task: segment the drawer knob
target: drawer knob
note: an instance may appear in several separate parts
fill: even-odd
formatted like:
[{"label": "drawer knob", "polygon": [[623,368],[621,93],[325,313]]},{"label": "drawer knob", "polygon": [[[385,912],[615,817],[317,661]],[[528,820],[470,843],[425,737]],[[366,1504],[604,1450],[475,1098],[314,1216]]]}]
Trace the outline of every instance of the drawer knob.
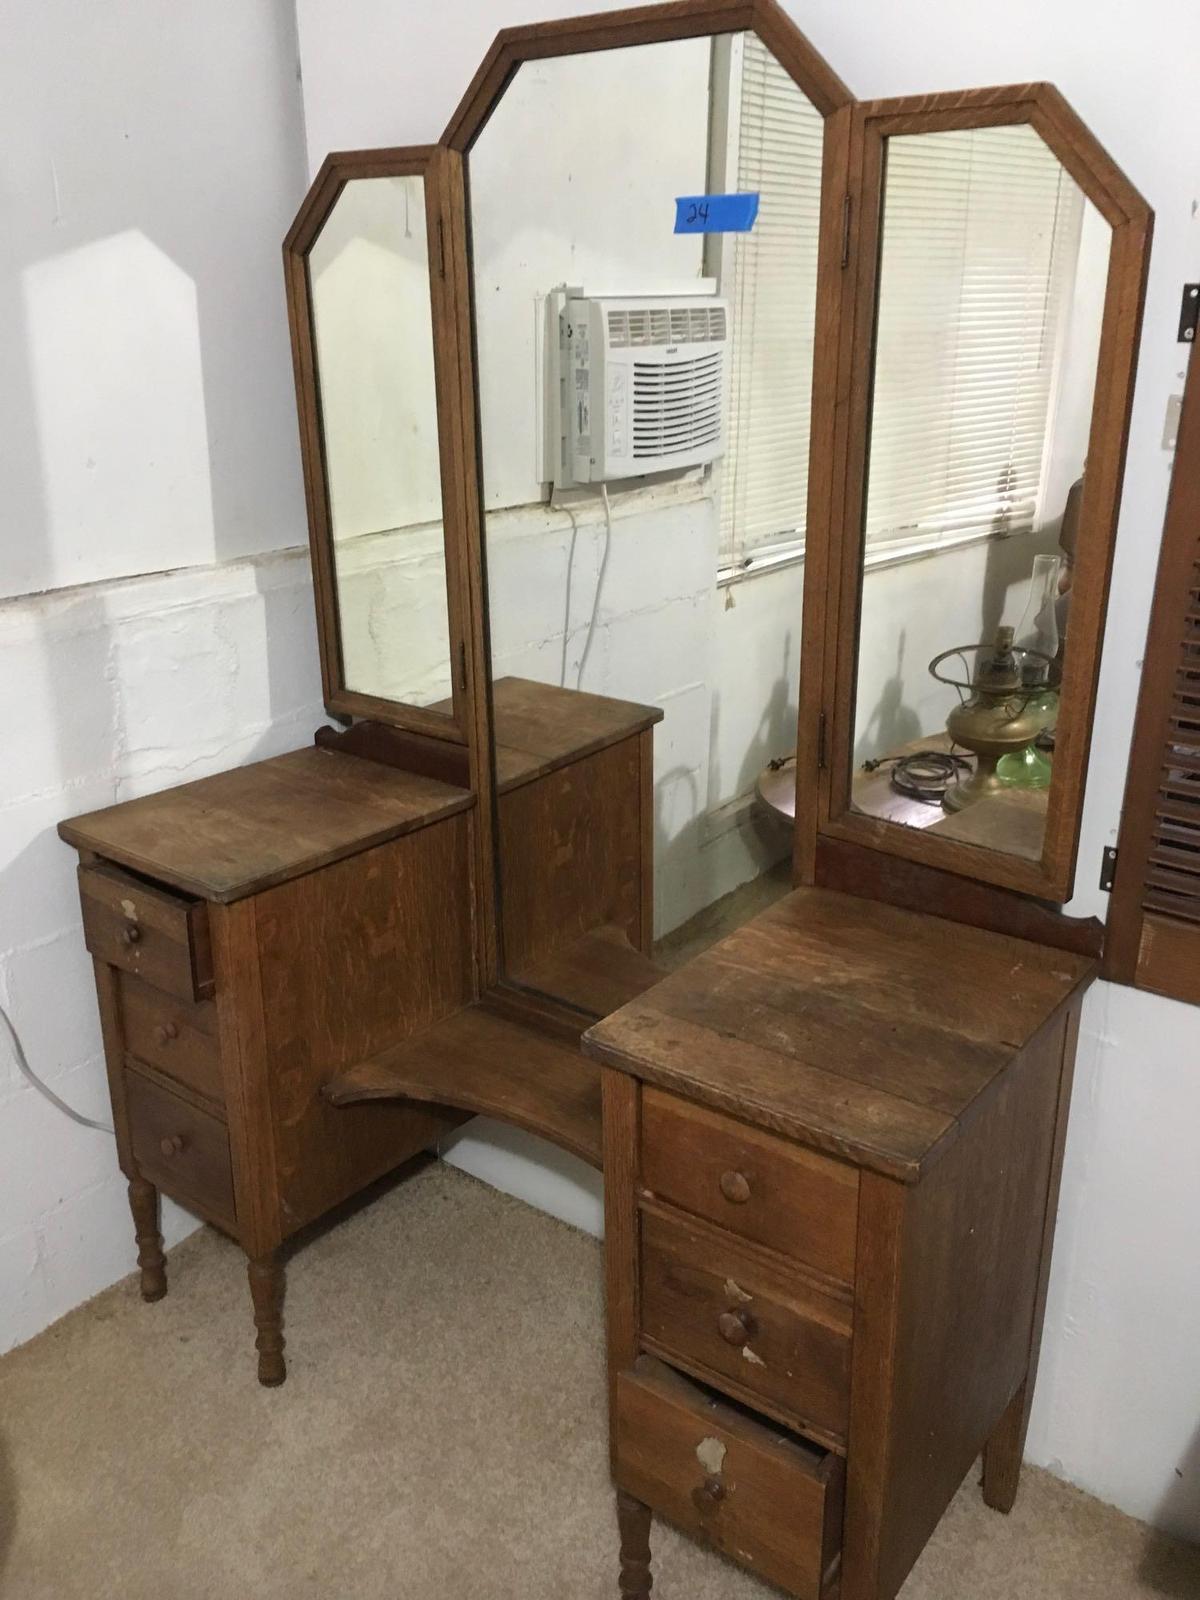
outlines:
[{"label": "drawer knob", "polygon": [[160,1148],[164,1156],[169,1157],[177,1156],[183,1152],[185,1143],[183,1136],[178,1134],[163,1137],[160,1143]]},{"label": "drawer knob", "polygon": [[743,1346],[754,1336],[755,1324],[753,1317],[743,1309],[722,1312],[718,1319],[718,1330],[722,1338],[732,1345]]},{"label": "drawer knob", "polygon": [[171,1041],[178,1037],[178,1027],[173,1021],[155,1026],[155,1038],[160,1046],[165,1046]]},{"label": "drawer knob", "polygon": [[732,1204],[745,1204],[752,1194],[749,1180],[739,1171],[731,1170],[723,1173],[719,1181],[719,1185],[724,1198]]},{"label": "drawer knob", "polygon": [[130,946],[137,944],[141,940],[142,934],[140,927],[135,924],[130,924],[124,928],[121,935],[121,939],[124,944]]},{"label": "drawer knob", "polygon": [[714,1511],[726,1497],[725,1485],[720,1477],[709,1475],[704,1484],[693,1489],[691,1497],[694,1505],[702,1514]]}]

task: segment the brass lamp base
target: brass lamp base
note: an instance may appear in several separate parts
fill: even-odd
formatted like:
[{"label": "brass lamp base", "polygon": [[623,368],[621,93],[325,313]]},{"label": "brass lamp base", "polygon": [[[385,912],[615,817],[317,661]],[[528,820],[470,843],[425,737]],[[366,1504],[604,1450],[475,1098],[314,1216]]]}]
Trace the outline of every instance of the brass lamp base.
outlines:
[{"label": "brass lamp base", "polygon": [[1012,786],[996,775],[997,756],[993,755],[976,754],[977,767],[972,776],[947,788],[942,803],[947,811],[958,812],[983,799],[1011,791]]}]

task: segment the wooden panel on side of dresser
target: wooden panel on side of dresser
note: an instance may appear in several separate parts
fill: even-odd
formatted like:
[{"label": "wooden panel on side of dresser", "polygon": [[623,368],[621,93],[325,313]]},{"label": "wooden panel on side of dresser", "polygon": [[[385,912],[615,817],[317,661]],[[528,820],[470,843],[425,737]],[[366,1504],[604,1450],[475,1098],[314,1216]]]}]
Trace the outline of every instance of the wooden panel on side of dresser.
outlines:
[{"label": "wooden panel on side of dresser", "polygon": [[646,841],[641,819],[642,762],[652,759],[650,738],[637,735],[513,786],[501,786],[498,802],[502,926],[506,972],[515,973],[593,930],[604,926],[621,929],[636,948],[648,950],[649,921],[643,899],[653,875],[643,857]]},{"label": "wooden panel on side of dresser", "polygon": [[[474,982],[469,897],[470,816],[461,813],[393,842],[264,892],[246,904],[253,919],[251,950],[262,1006],[261,1024],[252,1021],[249,1047],[262,1053],[255,1075],[269,1086],[273,1168],[281,1234],[284,1238],[430,1143],[448,1126],[447,1120],[411,1106],[386,1104],[336,1109],[321,1095],[322,1086],[344,1069],[366,1060],[471,1002]],[[213,908],[218,920],[237,911],[231,908]]]},{"label": "wooden panel on side of dresser", "polygon": [[1032,1393],[1042,1328],[1080,1005],[1078,997],[1031,1040],[955,1143],[917,1186],[905,1185],[866,1171],[862,1181],[847,1483],[847,1512],[841,1600],[873,1600],[894,1596],[980,1451],[1012,1487],[1006,1502],[989,1496],[999,1510],[1011,1508],[1023,1446],[1027,1408],[1017,1429],[1007,1423],[1011,1407],[1025,1408]]}]

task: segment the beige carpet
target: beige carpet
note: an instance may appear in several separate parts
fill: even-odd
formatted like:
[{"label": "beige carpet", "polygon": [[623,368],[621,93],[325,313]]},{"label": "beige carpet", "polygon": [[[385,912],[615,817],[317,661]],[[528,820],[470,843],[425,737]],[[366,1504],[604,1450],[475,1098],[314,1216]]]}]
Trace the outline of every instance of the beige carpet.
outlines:
[{"label": "beige carpet", "polygon": [[[129,1279],[0,1362],[0,1595],[6,1600],[532,1600],[615,1596],[615,1539],[606,1469],[598,1248],[593,1241],[441,1165],[431,1165],[304,1246],[291,1263],[287,1316],[291,1376],[281,1391],[262,1391],[253,1380],[250,1315],[241,1254],[207,1229],[170,1254],[171,1292],[161,1304],[144,1306]],[[973,1485],[963,1489],[904,1591],[905,1600],[1103,1600],[1200,1596],[1200,1553],[1168,1542],[1042,1473],[1028,1470],[1017,1509],[1008,1520],[985,1510]],[[719,1558],[656,1526],[656,1600],[750,1600],[773,1593]]]}]

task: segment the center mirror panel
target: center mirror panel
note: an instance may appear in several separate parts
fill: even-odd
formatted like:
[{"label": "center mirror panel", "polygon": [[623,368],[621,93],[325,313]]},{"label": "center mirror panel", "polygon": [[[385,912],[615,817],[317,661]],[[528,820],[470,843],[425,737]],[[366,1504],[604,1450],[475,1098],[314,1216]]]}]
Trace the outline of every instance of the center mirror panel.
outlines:
[{"label": "center mirror panel", "polygon": [[449,712],[452,681],[437,412],[425,179],[416,174],[353,179],[344,184],[307,257],[341,665],[341,686],[354,694]]},{"label": "center mirror panel", "polygon": [[501,943],[506,978],[594,1011],[606,1007],[572,979],[601,944],[615,963],[634,952],[673,967],[790,888],[791,821],[757,799],[758,785],[795,750],[823,140],[822,116],[757,36],[737,33],[542,59],[521,64],[469,153],[468,173],[496,764]]},{"label": "center mirror panel", "polygon": [[1059,687],[1070,642],[1071,590],[1110,256],[1111,229],[1037,132],[1027,124],[892,136],[886,139],[862,562],[859,644],[850,790],[852,812],[959,845],[990,849],[1032,864],[1041,861],[1055,776],[1055,732],[1075,708],[1061,702]]}]

